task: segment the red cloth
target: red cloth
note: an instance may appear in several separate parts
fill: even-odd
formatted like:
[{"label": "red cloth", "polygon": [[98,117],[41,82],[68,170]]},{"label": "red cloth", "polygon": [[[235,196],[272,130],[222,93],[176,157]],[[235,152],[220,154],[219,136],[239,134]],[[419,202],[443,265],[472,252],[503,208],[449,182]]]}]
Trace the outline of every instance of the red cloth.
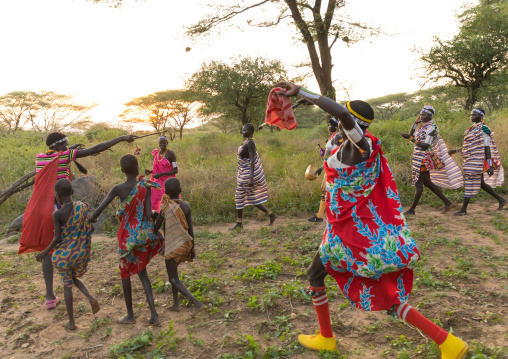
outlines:
[{"label": "red cloth", "polygon": [[[365,137],[372,141],[372,153],[369,159],[356,165],[343,168],[328,167],[329,160],[324,162],[327,183],[326,214],[328,223],[319,252],[323,264],[327,271],[336,281],[350,303],[362,310],[371,311],[388,310],[394,305],[407,302],[413,286],[413,269],[419,258],[419,251],[406,224],[395,180],[382,149],[380,140],[366,132]],[[331,153],[337,153],[338,148]]]},{"label": "red cloth", "polygon": [[268,99],[267,103],[267,107],[265,115],[265,121],[267,124],[276,126],[282,129],[285,128],[289,130],[293,130],[297,125],[294,115],[290,99],[284,96],[278,94],[275,92],[286,92],[286,89],[277,87],[271,90]]},{"label": "red cloth", "polygon": [[53,216],[55,199],[54,186],[57,180],[59,161],[59,156],[56,156],[52,161],[47,164],[36,174],[34,184],[34,190],[24,213],[22,232],[20,240],[20,246],[18,254],[43,251],[51,243],[54,233]]},{"label": "red cloth", "polygon": [[122,203],[122,208],[116,213],[121,223],[117,233],[117,237],[119,246],[118,251],[120,254],[120,262],[119,266],[120,270],[121,278],[124,279],[136,274],[146,268],[150,261],[158,252],[164,243],[160,233],[155,233],[153,224],[150,218],[147,217],[145,211],[145,202],[147,191],[147,186],[161,187],[156,183],[146,180],[141,176],[137,186],[133,188],[130,194]]}]

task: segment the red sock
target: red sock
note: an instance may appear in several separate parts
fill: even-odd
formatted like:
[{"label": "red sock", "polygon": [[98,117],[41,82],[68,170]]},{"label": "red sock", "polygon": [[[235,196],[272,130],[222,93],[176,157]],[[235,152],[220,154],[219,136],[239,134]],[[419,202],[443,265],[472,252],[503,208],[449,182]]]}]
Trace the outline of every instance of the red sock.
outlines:
[{"label": "red sock", "polygon": [[310,291],[320,292],[324,291],[324,294],[317,295],[312,298],[313,303],[317,314],[320,330],[320,334],[327,338],[333,337],[329,309],[328,299],[326,291],[326,286],[320,287],[314,287],[310,286]]},{"label": "red sock", "polygon": [[398,316],[403,320],[410,324],[419,329],[431,338],[436,344],[440,345],[444,342],[448,335],[448,332],[443,329],[429,320],[408,304],[401,304],[395,308]]}]

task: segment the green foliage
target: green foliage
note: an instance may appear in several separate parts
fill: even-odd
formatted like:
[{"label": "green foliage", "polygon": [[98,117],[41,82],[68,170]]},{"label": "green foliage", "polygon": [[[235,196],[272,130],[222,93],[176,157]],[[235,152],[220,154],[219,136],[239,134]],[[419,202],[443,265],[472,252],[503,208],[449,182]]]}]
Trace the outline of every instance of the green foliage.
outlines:
[{"label": "green foliage", "polygon": [[188,88],[198,96],[202,102],[200,112],[205,116],[213,116],[217,118],[213,122],[223,133],[227,132],[227,122],[235,122],[239,121],[239,125],[249,122],[258,125],[263,118],[266,107],[266,97],[274,84],[286,77],[286,73],[281,62],[277,60],[268,60],[262,57],[255,58],[245,57],[239,57],[232,62],[212,61],[208,63],[203,63],[201,67],[188,81]]},{"label": "green foliage", "polygon": [[136,358],[143,358],[139,353],[141,349],[151,344],[153,337],[153,333],[149,330],[145,330],[141,335],[132,339],[127,339],[120,344],[110,346],[110,357],[113,358],[125,359]]},{"label": "green foliage", "polygon": [[251,280],[256,279],[260,280],[261,279],[277,279],[278,275],[282,273],[282,268],[280,264],[272,260],[270,260],[255,267],[250,267],[245,269],[241,271],[238,277],[242,279]]},{"label": "green foliage", "polygon": [[426,68],[425,77],[430,80],[439,81],[444,80],[454,86],[464,88],[467,92],[467,99],[464,108],[469,109],[477,102],[480,89],[491,78],[492,74],[506,67],[508,63],[508,23],[506,19],[508,15],[508,6],[506,0],[482,0],[476,5],[468,8],[459,15],[461,26],[460,32],[450,40],[434,39],[436,43],[429,52],[421,53],[421,60]]}]

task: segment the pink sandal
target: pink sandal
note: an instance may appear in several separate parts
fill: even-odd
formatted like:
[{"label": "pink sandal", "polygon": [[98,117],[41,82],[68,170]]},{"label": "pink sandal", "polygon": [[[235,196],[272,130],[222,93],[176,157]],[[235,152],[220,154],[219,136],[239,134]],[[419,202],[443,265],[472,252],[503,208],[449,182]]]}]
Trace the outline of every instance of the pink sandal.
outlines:
[{"label": "pink sandal", "polygon": [[48,300],[45,302],[46,308],[47,310],[55,308],[58,302],[59,302],[59,299],[56,295],[54,300]]}]

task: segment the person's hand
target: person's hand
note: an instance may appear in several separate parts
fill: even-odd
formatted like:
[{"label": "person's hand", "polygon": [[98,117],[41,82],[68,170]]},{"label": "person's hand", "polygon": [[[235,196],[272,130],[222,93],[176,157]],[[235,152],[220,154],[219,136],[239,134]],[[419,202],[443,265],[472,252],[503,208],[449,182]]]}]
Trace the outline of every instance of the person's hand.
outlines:
[{"label": "person's hand", "polygon": [[161,254],[159,255],[164,256],[164,248],[165,250],[164,240],[162,240],[163,245],[161,247],[158,251],[158,254]]},{"label": "person's hand", "polygon": [[45,251],[43,251],[37,255],[36,258],[37,261],[40,262],[46,257],[48,253]]},{"label": "person's hand", "polygon": [[98,222],[96,221],[98,220],[97,217],[99,216],[96,216],[95,212],[88,215],[88,220],[92,223]]},{"label": "person's hand", "polygon": [[148,175],[152,174],[153,171],[151,170],[145,169],[144,173],[146,174],[144,175]]},{"label": "person's hand", "polygon": [[299,91],[300,91],[301,87],[293,83],[289,82],[280,82],[273,86],[278,87],[284,88],[288,91],[286,92],[278,92],[278,94],[287,97],[293,97],[297,95],[298,95]]},{"label": "person's hand", "polygon": [[323,168],[321,167],[317,169],[315,173],[316,173],[317,177],[318,176],[322,173]]},{"label": "person's hand", "polygon": [[422,121],[420,115],[416,118],[416,119],[414,123],[417,124],[421,123]]},{"label": "person's hand", "polygon": [[158,174],[154,174],[152,177],[153,179],[157,179],[161,177],[162,175],[162,173],[156,173]]},{"label": "person's hand", "polygon": [[253,187],[254,186],[254,182],[252,178],[251,178],[248,183],[249,188],[250,187]]},{"label": "person's hand", "polygon": [[132,143],[137,137],[138,136],[130,135],[125,135],[123,136],[122,137],[122,141],[127,141],[125,142]]},{"label": "person's hand", "polygon": [[488,170],[486,171],[489,176],[489,177],[493,175],[494,173],[494,169],[492,168],[488,168],[490,169],[486,169]]},{"label": "person's hand", "polygon": [[409,139],[411,136],[409,134],[405,133],[401,133],[401,136],[406,139]]}]

